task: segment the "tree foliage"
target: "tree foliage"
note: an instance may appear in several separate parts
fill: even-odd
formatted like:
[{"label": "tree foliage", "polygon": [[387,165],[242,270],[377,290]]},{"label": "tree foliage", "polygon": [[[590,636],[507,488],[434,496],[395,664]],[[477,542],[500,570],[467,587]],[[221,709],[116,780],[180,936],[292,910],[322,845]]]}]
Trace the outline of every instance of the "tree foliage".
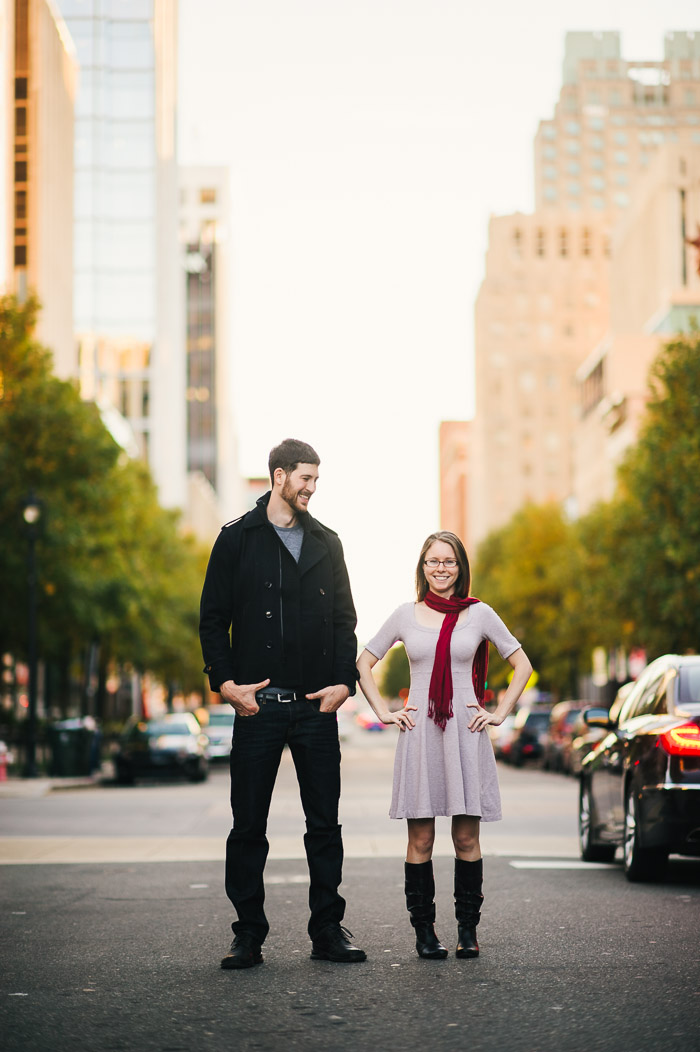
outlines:
[{"label": "tree foliage", "polygon": [[0,580],[3,602],[0,608],[0,639],[3,649],[22,655],[25,647],[26,569],[27,542],[23,532],[22,505],[31,490],[41,499],[43,511],[38,542],[40,656],[58,661],[91,641],[99,644],[103,654],[189,687],[202,683],[196,633],[197,602],[205,555],[179,533],[177,515],[159,507],[154,484],[145,465],[129,460],[107,431],[94,404],[82,401],[75,384],[57,379],[51,372],[51,354],[32,339],[38,304],[31,300],[21,306],[12,296],[0,300]]},{"label": "tree foliage", "polygon": [[398,644],[388,652],[383,662],[382,669],[382,679],[381,688],[385,698],[398,698],[400,690],[410,687],[410,673],[408,657],[403,644]]}]

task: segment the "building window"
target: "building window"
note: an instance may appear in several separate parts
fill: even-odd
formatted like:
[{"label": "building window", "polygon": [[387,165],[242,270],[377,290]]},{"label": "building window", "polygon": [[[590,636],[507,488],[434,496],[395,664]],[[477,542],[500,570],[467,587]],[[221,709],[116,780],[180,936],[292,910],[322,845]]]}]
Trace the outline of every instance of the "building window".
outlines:
[{"label": "building window", "polygon": [[544,178],[554,180],[557,176],[557,170],[555,166],[550,165],[546,165],[543,170]]},{"label": "building window", "polygon": [[602,151],[604,147],[604,139],[600,136],[592,136],[590,140],[590,144],[591,149],[598,151]]},{"label": "building window", "polygon": [[604,210],[605,206],[605,199],[599,196],[594,196],[591,200],[591,206],[596,210]]},{"label": "building window", "polygon": [[15,135],[18,137],[25,137],[27,134],[27,111],[26,107],[18,106],[15,111]]},{"label": "building window", "polygon": [[576,181],[568,182],[567,190],[570,195],[575,196],[579,195],[581,191],[580,183]]},{"label": "building window", "polygon": [[521,258],[522,254],[522,233],[520,229],[516,228],[513,233],[513,246],[515,254],[517,258]]},{"label": "building window", "polygon": [[576,140],[571,139],[567,141],[566,146],[567,152],[571,154],[578,154],[580,151],[580,143]]},{"label": "building window", "polygon": [[27,260],[26,245],[15,245],[14,250],[14,265],[17,267],[21,267],[26,266]]},{"label": "building window", "polygon": [[591,168],[598,170],[602,170],[604,167],[604,161],[602,157],[598,156],[591,157]]},{"label": "building window", "polygon": [[545,255],[545,232],[543,228],[538,228],[536,232],[536,252],[537,256],[542,257]]},{"label": "building window", "polygon": [[567,172],[572,175],[576,176],[580,174],[581,167],[578,161],[570,161],[567,166]]},{"label": "building window", "polygon": [[547,124],[543,126],[543,136],[546,138],[551,140],[556,138],[556,128],[551,124]]},{"label": "building window", "polygon": [[623,131],[618,131],[620,132],[615,133],[615,143],[620,146],[625,146],[628,142],[628,137],[627,133]]},{"label": "building window", "polygon": [[559,232],[559,255],[565,258],[568,254],[568,233],[566,228],[561,228]]},{"label": "building window", "polygon": [[618,172],[615,176],[615,183],[619,186],[624,186],[628,185],[628,177],[626,173],[622,172]]},{"label": "building window", "polygon": [[215,188],[202,188],[200,191],[200,204],[214,204],[217,200],[217,192]]},{"label": "building window", "polygon": [[17,77],[15,80],[15,100],[27,100],[27,77]]},{"label": "building window", "polygon": [[591,255],[591,234],[590,229],[586,227],[582,232],[582,252],[583,256],[588,257]]},{"label": "building window", "polygon": [[620,165],[626,165],[628,162],[628,154],[624,151],[616,151],[614,155],[615,162]]},{"label": "building window", "polygon": [[605,187],[605,180],[600,176],[595,176],[591,178],[590,184],[592,189],[598,191],[602,191]]},{"label": "building window", "polygon": [[578,135],[580,132],[580,126],[578,122],[574,121],[568,121],[566,124],[566,130],[567,134],[574,136]]},{"label": "building window", "polygon": [[17,160],[14,167],[15,174],[14,178],[16,183],[22,183],[27,182],[27,163],[26,159],[21,161]]},{"label": "building window", "polygon": [[15,220],[17,221],[26,219],[27,215],[27,193],[23,190],[17,190],[15,193]]},{"label": "building window", "polygon": [[550,145],[546,145],[543,150],[543,157],[547,160],[555,160],[557,156],[557,152],[555,147]]},{"label": "building window", "polygon": [[629,196],[625,193],[621,192],[616,194],[614,199],[617,206],[623,208],[628,206],[629,202]]},{"label": "building window", "polygon": [[544,189],[544,198],[549,201],[555,201],[557,198],[557,192],[555,187],[550,185],[546,185]]}]

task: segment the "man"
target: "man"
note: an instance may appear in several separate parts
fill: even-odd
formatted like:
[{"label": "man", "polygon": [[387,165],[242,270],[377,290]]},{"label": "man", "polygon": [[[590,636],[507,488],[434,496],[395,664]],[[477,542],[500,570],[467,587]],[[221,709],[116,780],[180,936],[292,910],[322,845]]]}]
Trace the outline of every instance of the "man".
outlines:
[{"label": "man", "polygon": [[340,755],[336,711],[356,688],[356,618],[342,547],[337,535],[311,517],[307,508],[318,479],[319,458],[310,445],[288,438],[269,453],[271,491],[260,498],[252,511],[222,529],[211,554],[201,599],[200,637],[210,686],[236,710],[231,757],[231,795],[233,826],[226,844],[226,891],[237,912],[231,949],[221,962],[223,968],[247,968],[263,962],[261,948],[269,929],[264,910],[263,872],[268,851],[266,828],[272,792],[284,745],[288,743],[295,766],[306,820],[305,846],[310,876],[308,932],[312,941],[312,958],[346,962],[365,961],[365,953],[350,943],[351,934],[341,927],[346,901],[337,893],[342,877],[343,849],[338,814],[340,787]]}]

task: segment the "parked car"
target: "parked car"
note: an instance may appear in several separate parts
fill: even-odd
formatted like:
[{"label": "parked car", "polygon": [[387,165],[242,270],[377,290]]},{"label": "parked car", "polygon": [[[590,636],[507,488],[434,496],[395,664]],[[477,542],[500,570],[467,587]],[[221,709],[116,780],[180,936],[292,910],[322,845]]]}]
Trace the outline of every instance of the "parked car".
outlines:
[{"label": "parked car", "polygon": [[513,738],[510,748],[509,760],[516,766],[521,766],[527,761],[533,761],[540,760],[542,756],[542,740],[549,724],[550,708],[533,708],[523,707],[516,713]]},{"label": "parked car", "polygon": [[489,726],[488,731],[492,741],[495,755],[497,759],[506,760],[509,758],[514,732],[515,714],[511,712],[503,721],[499,726]]},{"label": "parked car", "polygon": [[608,732],[582,762],[579,808],[579,830],[581,857],[586,861],[612,861],[617,847],[623,846],[625,874],[632,881],[661,879],[670,853],[700,856],[700,656],[664,655],[648,665],[629,692],[616,718],[604,710],[588,710],[586,724]]},{"label": "parked car", "polygon": [[[573,730],[573,738],[569,755],[569,773],[575,777],[580,775],[583,759],[606,734],[606,730],[598,726],[589,726],[585,720],[586,708],[578,714]],[[634,686],[634,682],[630,682],[619,688],[609,712],[609,718],[612,723],[619,717],[620,710],[630,691]]]},{"label": "parked car", "polygon": [[209,742],[200,725],[192,713],[166,714],[162,717],[144,721],[133,718],[128,722],[120,741],[120,748],[115,757],[116,778],[122,784],[132,784],[136,778],[161,774],[186,776],[190,781],[204,781],[208,775],[208,754]]},{"label": "parked car", "polygon": [[206,715],[204,731],[209,741],[209,761],[215,761],[219,760],[223,761],[228,760],[231,751],[233,728],[235,713],[234,709],[228,704],[208,706],[205,711]]},{"label": "parked car", "polygon": [[585,703],[578,701],[565,701],[555,704],[550,713],[549,723],[542,740],[542,765],[545,770],[567,772],[569,768],[569,757],[574,736],[574,728],[577,719],[583,710],[588,707]]}]

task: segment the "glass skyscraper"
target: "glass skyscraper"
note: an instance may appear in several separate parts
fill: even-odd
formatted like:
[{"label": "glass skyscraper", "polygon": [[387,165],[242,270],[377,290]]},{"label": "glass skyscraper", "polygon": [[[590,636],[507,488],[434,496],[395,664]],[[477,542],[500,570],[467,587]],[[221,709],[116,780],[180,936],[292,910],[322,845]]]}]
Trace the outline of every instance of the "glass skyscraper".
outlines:
[{"label": "glass skyscraper", "polygon": [[74,307],[79,356],[78,369],[83,395],[118,409],[131,425],[143,455],[151,465],[164,504],[183,506],[185,496],[184,404],[185,396],[184,324],[177,242],[177,174],[175,152],[176,0],[59,0],[60,9],[75,44],[80,72],[76,103],[75,148],[75,280]]}]

